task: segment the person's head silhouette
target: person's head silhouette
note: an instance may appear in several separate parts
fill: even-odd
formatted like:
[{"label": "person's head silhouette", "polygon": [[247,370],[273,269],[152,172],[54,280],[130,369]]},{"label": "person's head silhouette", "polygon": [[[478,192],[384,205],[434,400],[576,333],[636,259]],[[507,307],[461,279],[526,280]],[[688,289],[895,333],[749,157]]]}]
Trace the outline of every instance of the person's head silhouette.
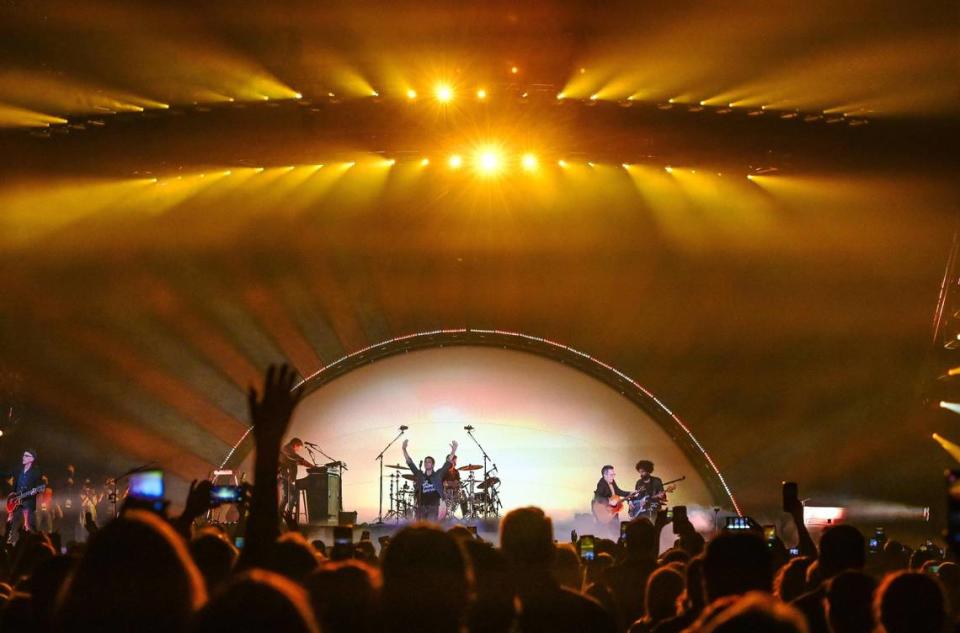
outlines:
[{"label": "person's head silhouette", "polygon": [[704,584],[708,603],[722,596],[741,594],[754,590],[770,592],[772,587],[771,555],[764,540],[754,533],[736,533],[729,532],[720,535],[708,544],[704,556]]},{"label": "person's head silhouette", "polygon": [[205,601],[206,593],[203,580],[181,539],[168,524],[156,515],[145,511],[129,511],[95,533],[77,568],[61,591],[56,621],[60,629],[99,630],[174,631],[183,629],[193,611]]}]

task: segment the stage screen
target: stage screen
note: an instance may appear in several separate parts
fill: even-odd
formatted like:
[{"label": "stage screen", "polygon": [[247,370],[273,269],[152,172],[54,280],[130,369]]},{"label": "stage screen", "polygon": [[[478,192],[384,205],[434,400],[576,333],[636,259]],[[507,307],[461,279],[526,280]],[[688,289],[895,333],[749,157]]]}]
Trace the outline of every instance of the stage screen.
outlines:
[{"label": "stage screen", "polygon": [[[643,410],[608,385],[566,364],[525,352],[478,346],[454,346],[425,349],[387,357],[349,372],[309,393],[295,412],[289,435],[319,444],[325,452],[349,466],[343,477],[344,510],[358,510],[360,521],[373,521],[378,517],[379,472],[376,457],[405,424],[409,429],[385,454],[384,464],[403,464],[401,441],[408,438],[410,456],[417,462],[429,454],[442,462],[452,440],[459,441],[459,465],[484,464],[481,451],[463,427],[474,426],[473,434],[497,466],[503,510],[529,505],[540,506],[557,521],[569,521],[577,514],[589,513],[592,495],[604,463],[616,466],[619,486],[631,490],[637,477],[633,466],[641,457],[655,462],[655,474],[666,480],[687,476],[669,500],[670,505],[713,506],[715,502],[700,474],[666,432]],[[394,471],[384,468],[384,514],[389,508],[387,475]]]}]

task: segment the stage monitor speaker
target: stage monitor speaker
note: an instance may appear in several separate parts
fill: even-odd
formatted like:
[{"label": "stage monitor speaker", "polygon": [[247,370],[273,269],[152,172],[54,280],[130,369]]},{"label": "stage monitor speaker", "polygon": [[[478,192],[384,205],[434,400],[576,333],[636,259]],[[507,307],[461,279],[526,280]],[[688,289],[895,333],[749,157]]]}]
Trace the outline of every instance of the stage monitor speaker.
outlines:
[{"label": "stage monitor speaker", "polygon": [[354,511],[348,512],[340,511],[338,517],[338,526],[351,526],[356,524],[358,512]]},{"label": "stage monitor speaker", "polygon": [[336,519],[341,507],[340,492],[340,476],[334,473],[325,473],[321,474],[310,474],[305,478],[298,480],[298,487],[306,491],[306,510],[309,523],[313,524],[326,523],[331,523]]}]

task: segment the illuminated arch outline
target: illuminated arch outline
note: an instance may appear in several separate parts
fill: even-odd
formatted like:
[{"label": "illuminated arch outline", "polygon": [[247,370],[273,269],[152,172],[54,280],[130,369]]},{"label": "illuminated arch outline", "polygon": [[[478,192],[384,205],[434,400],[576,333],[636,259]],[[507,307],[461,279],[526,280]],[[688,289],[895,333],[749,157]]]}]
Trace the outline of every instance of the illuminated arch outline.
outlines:
[{"label": "illuminated arch outline", "polygon": [[[715,498],[727,498],[738,515],[742,513],[733,494],[712,458],[681,419],[654,395],[637,382],[616,368],[579,350],[545,338],[503,330],[460,328],[419,332],[397,337],[359,349],[326,365],[301,381],[297,386],[304,385],[306,395],[362,365],[405,352],[447,346],[475,346],[498,347],[535,354],[573,367],[614,388],[651,416],[678,445],[702,476],[708,488]],[[249,434],[249,429],[224,457],[221,468],[233,461],[237,451]]]}]

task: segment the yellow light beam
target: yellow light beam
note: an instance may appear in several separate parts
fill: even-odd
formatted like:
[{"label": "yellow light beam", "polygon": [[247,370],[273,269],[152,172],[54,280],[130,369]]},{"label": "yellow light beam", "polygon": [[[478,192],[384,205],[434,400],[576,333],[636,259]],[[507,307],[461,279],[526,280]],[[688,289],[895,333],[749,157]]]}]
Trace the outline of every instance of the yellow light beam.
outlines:
[{"label": "yellow light beam", "polygon": [[932,438],[949,454],[960,463],[960,446],[950,441],[936,433],[932,433]]}]

